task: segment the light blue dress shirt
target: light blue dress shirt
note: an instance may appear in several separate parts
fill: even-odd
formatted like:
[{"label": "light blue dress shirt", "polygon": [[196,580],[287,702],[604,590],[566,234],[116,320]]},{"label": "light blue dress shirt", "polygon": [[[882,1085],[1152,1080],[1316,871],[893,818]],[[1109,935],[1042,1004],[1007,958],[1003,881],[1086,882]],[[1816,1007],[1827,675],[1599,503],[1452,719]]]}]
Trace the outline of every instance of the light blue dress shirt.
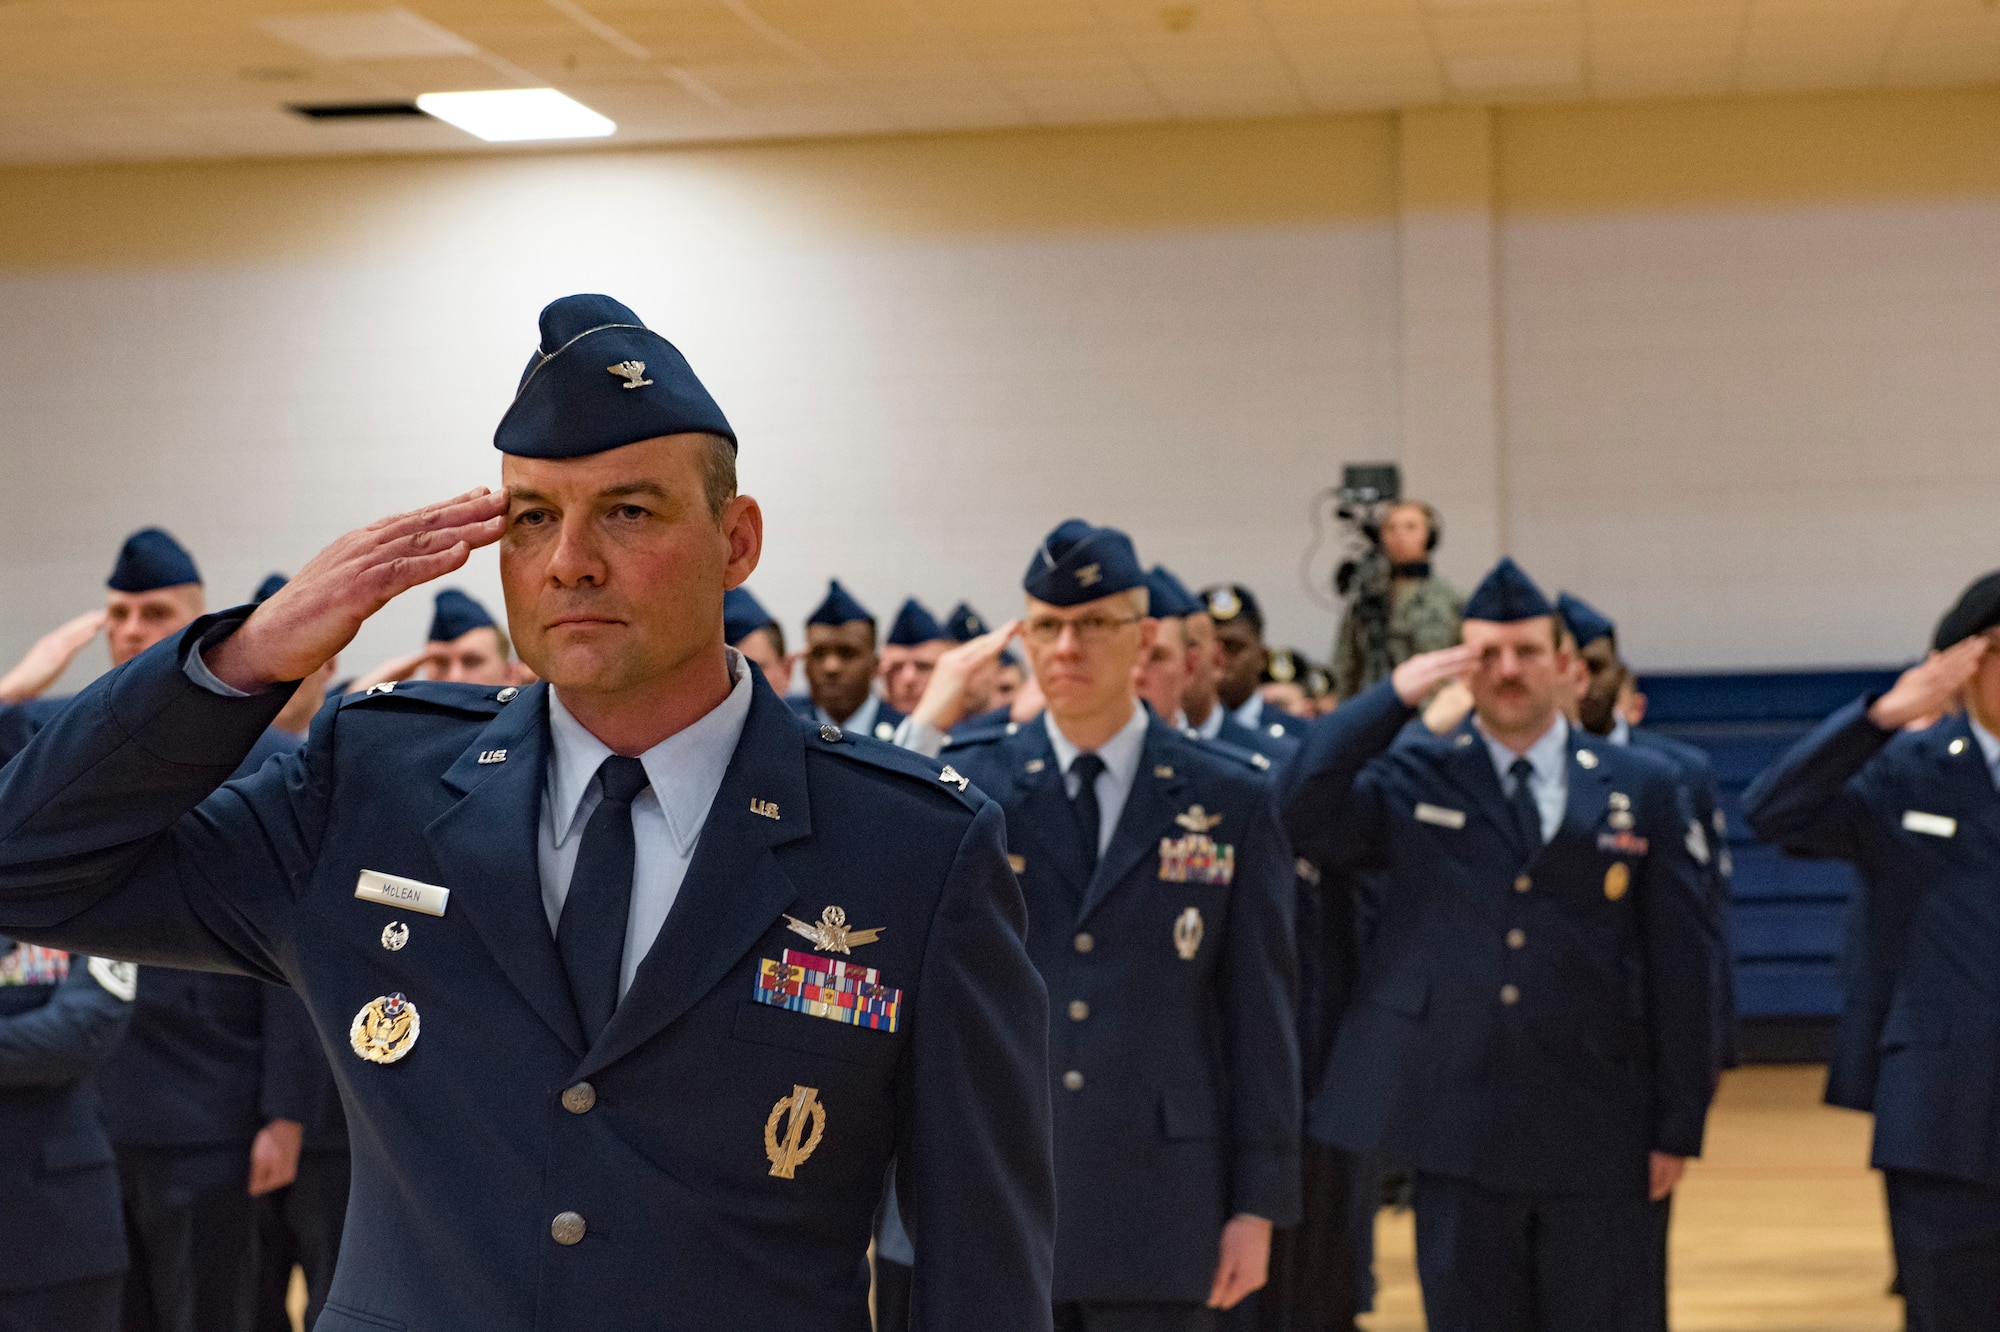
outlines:
[{"label": "light blue dress shirt", "polygon": [[1527,758],[1532,770],[1527,780],[1540,817],[1542,842],[1547,844],[1561,825],[1567,803],[1567,744],[1569,728],[1565,718],[1558,714],[1549,728],[1524,753],[1519,755],[1475,726],[1486,746],[1505,794],[1512,799],[1516,782],[1509,770],[1517,758]]},{"label": "light blue dress shirt", "polygon": [[[1254,691],[1242,706],[1234,710],[1232,714],[1236,720],[1251,730],[1260,730],[1265,707],[1265,700],[1261,694]],[[1211,735],[1203,738],[1214,738]]]},{"label": "light blue dress shirt", "polygon": [[844,721],[838,721],[818,705],[814,705],[814,717],[822,724],[833,724],[856,734],[873,738],[880,705],[880,699],[871,692],[851,716]]},{"label": "light blue dress shirt", "polygon": [[[636,862],[619,987],[621,999],[660,931],[682,885],[706,817],[740,739],[750,706],[753,683],[746,658],[727,648],[733,687],[728,696],[704,717],[639,755],[651,785],[631,803]],[[538,868],[545,911],[552,930],[557,927],[588,819],[601,799],[597,770],[613,752],[574,718],[552,687],[548,693],[552,747],[547,766],[537,841]]]},{"label": "light blue dress shirt", "polygon": [[[1150,715],[1146,708],[1135,703],[1132,716],[1112,737],[1094,751],[1106,766],[1094,782],[1100,810],[1098,852],[1101,857],[1108,848],[1136,778]],[[1082,751],[1065,736],[1050,713],[1044,712],[1044,722],[1064,780],[1066,792],[1072,800],[1077,794],[1082,777],[1071,771],[1072,764]]]},{"label": "light blue dress shirt", "polygon": [[1227,717],[1231,714],[1217,701],[1211,708],[1207,718],[1198,726],[1193,728],[1202,740],[1213,740],[1219,735]]},{"label": "light blue dress shirt", "polygon": [[1996,788],[2000,790],[2000,739],[1985,728],[1968,710],[1967,719],[1975,740],[1978,744]]}]

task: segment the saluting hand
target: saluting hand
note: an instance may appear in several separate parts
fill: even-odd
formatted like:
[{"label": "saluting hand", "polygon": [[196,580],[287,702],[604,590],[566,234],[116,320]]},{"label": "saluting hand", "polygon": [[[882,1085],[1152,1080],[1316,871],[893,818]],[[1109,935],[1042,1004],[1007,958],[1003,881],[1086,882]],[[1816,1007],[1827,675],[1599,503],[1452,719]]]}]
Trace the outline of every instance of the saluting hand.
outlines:
[{"label": "saluting hand", "polygon": [[61,677],[77,655],[103,627],[107,613],[101,608],[79,615],[38,639],[19,663],[0,678],[0,704],[15,704],[39,697]]},{"label": "saluting hand", "polygon": [[365,621],[400,593],[462,567],[473,549],[498,541],[505,527],[506,495],[483,487],[439,504],[385,519],[337,539],[305,565],[292,581],[252,612],[239,629],[206,656],[206,665],[219,679],[237,689],[255,693],[275,684],[303,679],[347,646]]},{"label": "saluting hand", "polygon": [[948,731],[964,718],[964,697],[969,684],[981,670],[991,668],[1021,627],[1021,620],[1014,619],[991,631],[950,649],[941,655],[922,696],[912,714],[913,718],[941,732]]},{"label": "saluting hand", "polygon": [[1950,706],[1961,687],[1976,673],[1990,643],[1984,635],[1974,635],[1940,652],[1932,652],[1924,661],[1902,673],[1893,686],[1869,708],[1868,719],[1883,730],[1897,731],[1914,720],[1943,712]]},{"label": "saluting hand", "polygon": [[1408,659],[1395,668],[1390,678],[1397,696],[1408,706],[1414,707],[1441,685],[1469,671],[1478,662],[1479,650],[1462,644],[1453,647],[1416,655]]}]

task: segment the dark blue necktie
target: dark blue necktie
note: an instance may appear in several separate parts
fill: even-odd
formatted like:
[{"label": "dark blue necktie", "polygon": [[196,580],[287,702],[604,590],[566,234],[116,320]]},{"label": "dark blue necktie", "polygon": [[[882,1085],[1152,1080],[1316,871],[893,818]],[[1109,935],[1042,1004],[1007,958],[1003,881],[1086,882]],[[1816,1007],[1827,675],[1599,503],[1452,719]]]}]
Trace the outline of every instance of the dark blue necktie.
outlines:
[{"label": "dark blue necktie", "polygon": [[1510,802],[1519,829],[1528,847],[1539,848],[1543,843],[1541,817],[1530,783],[1534,766],[1524,757],[1517,757],[1509,767],[1509,773],[1515,783]]},{"label": "dark blue necktie", "polygon": [[586,1040],[594,1043],[616,1009],[634,874],[635,846],[630,803],[650,782],[639,759],[614,755],[605,759],[598,771],[601,797],[585,829],[557,927],[558,950]]},{"label": "dark blue necktie", "polygon": [[1072,762],[1068,771],[1079,779],[1077,790],[1071,801],[1084,851],[1084,862],[1093,874],[1098,861],[1102,815],[1095,783],[1097,777],[1105,771],[1106,765],[1098,754],[1086,752],[1078,755]]}]

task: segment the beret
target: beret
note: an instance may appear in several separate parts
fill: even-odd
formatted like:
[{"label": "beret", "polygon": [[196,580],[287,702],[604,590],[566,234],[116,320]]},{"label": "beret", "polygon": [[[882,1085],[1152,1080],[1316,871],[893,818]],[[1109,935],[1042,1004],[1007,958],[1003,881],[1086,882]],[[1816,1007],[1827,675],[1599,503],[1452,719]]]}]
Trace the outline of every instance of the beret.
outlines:
[{"label": "beret", "polygon": [[807,624],[838,625],[863,620],[872,626],[875,622],[874,616],[835,579],[829,581],[829,588],[824,600],[808,615]]},{"label": "beret", "polygon": [[133,533],[122,545],[106,585],[116,591],[135,594],[175,586],[201,583],[202,579],[191,556],[174,538],[162,529],[149,527]]},{"label": "beret", "polygon": [[736,646],[751,634],[776,623],[775,619],[745,587],[738,587],[725,591],[723,601],[723,621],[726,644]]},{"label": "beret", "polygon": [[1462,619],[1504,623],[1554,615],[1554,610],[1542,592],[1512,558],[1503,556],[1496,566],[1482,579],[1468,599],[1462,614]]},{"label": "beret", "polygon": [[990,627],[979,613],[966,602],[960,602],[950,611],[943,625],[947,637],[959,643],[967,642],[988,632]]},{"label": "beret", "polygon": [[1130,537],[1115,528],[1094,526],[1080,519],[1069,519],[1051,531],[1034,554],[1023,577],[1023,588],[1029,595],[1048,604],[1064,607],[1078,605],[1147,584]]},{"label": "beret", "polygon": [[273,572],[260,582],[252,597],[253,604],[262,604],[288,583],[289,579],[284,574]]},{"label": "beret", "polygon": [[540,342],[525,368],[513,401],[495,431],[495,448],[510,455],[550,459],[579,458],[660,436],[694,432],[712,433],[737,443],[732,427],[678,349],[643,324],[629,308],[604,295],[584,294],[561,298],[545,307],[539,318]]},{"label": "beret", "polygon": [[469,595],[457,589],[445,589],[436,594],[434,614],[427,640],[434,643],[450,642],[475,629],[494,626],[495,622],[483,606]]},{"label": "beret", "polygon": [[1956,603],[1941,620],[1934,635],[1933,648],[1940,651],[2000,623],[2000,570],[1981,577],[1966,588]]},{"label": "beret", "polygon": [[1564,590],[1558,595],[1556,610],[1581,648],[1601,638],[1615,637],[1616,628],[1614,622],[1588,603]]},{"label": "beret", "polygon": [[1220,584],[1205,589],[1199,596],[1212,620],[1221,623],[1241,618],[1254,627],[1261,634],[1265,622],[1258,601],[1249,589],[1239,584]]},{"label": "beret", "polygon": [[1149,614],[1156,617],[1184,617],[1201,612],[1203,608],[1176,576],[1162,565],[1155,565],[1146,577],[1149,594]]},{"label": "beret", "polygon": [[946,639],[948,635],[924,606],[914,598],[907,598],[900,608],[885,641],[893,646],[911,646]]}]

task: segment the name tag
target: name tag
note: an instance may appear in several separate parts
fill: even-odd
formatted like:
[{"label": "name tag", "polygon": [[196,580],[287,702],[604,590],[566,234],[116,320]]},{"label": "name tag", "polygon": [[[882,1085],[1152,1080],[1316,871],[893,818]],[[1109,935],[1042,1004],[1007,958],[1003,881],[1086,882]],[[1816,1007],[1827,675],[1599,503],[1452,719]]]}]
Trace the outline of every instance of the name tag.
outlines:
[{"label": "name tag", "polygon": [[1902,817],[1903,830],[1944,838],[1955,837],[1957,822],[1954,818],[1909,809]]},{"label": "name tag", "polygon": [[359,875],[355,892],[356,898],[433,916],[441,917],[445,914],[449,893],[447,888],[370,870],[363,870]]},{"label": "name tag", "polygon": [[1464,811],[1435,806],[1425,803],[1418,803],[1413,812],[1417,821],[1453,830],[1461,830],[1465,825],[1467,816]]}]

